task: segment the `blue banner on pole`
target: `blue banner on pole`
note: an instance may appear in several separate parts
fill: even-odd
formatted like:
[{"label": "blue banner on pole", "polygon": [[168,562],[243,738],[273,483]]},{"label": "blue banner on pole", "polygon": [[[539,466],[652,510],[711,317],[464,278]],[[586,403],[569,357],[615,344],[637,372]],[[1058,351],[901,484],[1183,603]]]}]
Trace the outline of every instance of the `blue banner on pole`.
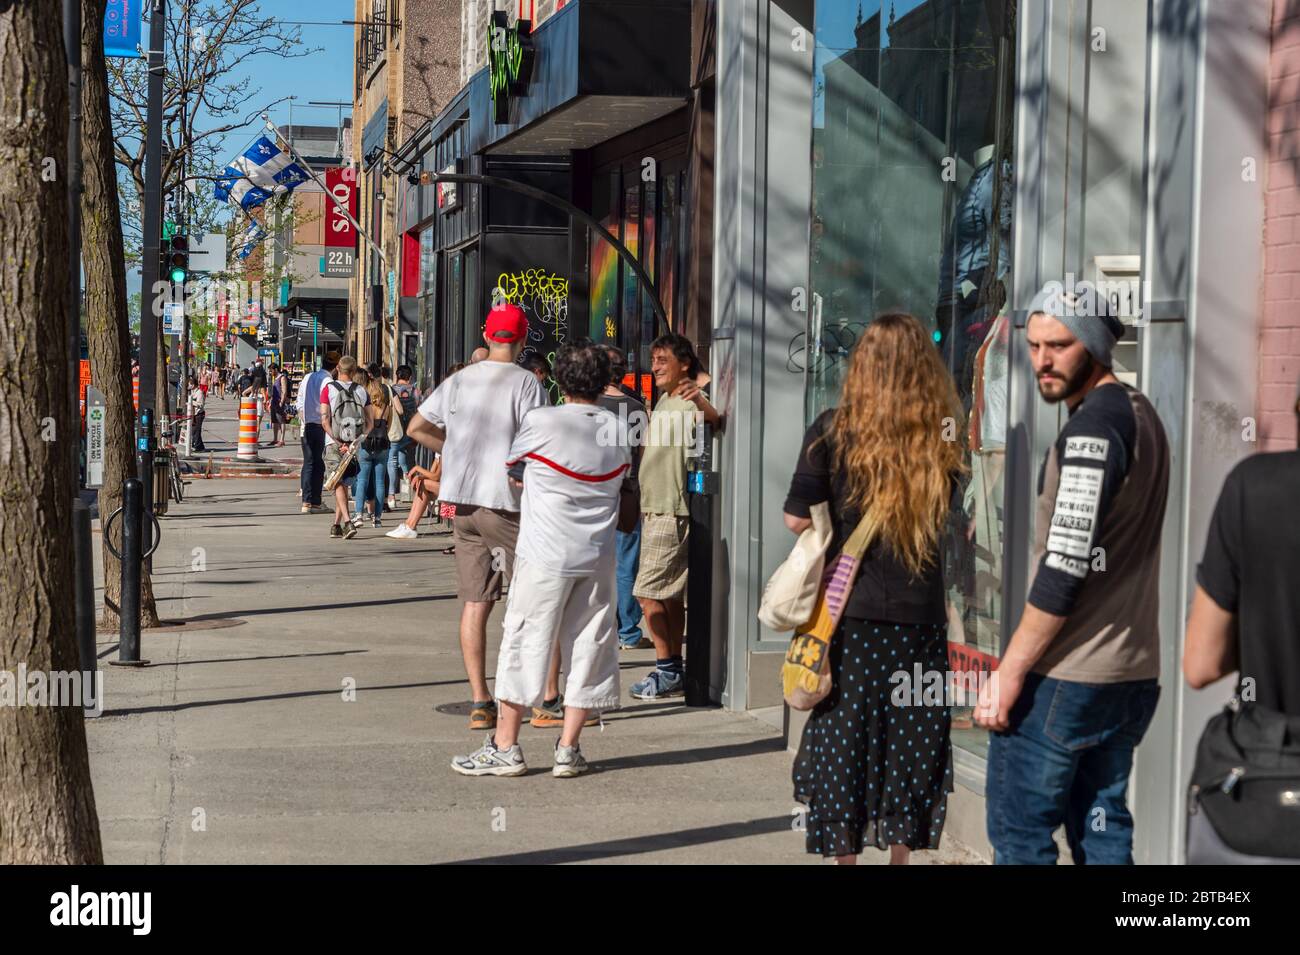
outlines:
[{"label": "blue banner on pole", "polygon": [[104,51],[106,57],[123,57],[136,58],[140,56],[142,0],[107,0],[104,21]]}]

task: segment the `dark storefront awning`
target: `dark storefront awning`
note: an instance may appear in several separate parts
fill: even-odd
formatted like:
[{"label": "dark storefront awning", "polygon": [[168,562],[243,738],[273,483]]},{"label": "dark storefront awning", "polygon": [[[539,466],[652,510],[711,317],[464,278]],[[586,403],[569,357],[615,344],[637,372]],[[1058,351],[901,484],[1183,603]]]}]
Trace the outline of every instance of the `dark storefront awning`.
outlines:
[{"label": "dark storefront awning", "polygon": [[690,57],[691,13],[689,0],[582,0],[566,7],[542,24],[531,38],[535,55],[531,73],[521,92],[504,91],[510,123],[495,124],[490,67],[476,75],[470,85],[470,150],[496,154],[561,155],[573,149],[586,149],[680,109],[690,94]]}]

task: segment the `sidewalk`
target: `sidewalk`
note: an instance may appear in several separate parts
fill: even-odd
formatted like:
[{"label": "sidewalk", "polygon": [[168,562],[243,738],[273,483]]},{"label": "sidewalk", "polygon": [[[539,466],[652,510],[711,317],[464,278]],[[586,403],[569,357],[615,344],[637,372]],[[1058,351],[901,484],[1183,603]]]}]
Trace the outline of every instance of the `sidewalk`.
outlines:
[{"label": "sidewalk", "polygon": [[[188,626],[143,634],[143,655],[153,666],[138,670],[105,666],[116,654],[116,635],[99,634],[107,712],[87,724],[96,797],[108,862],[139,863],[324,862],[701,862],[813,864],[792,824],[788,752],[774,729],[746,715],[629,700],[625,689],[653,665],[653,650],[623,654],[624,707],[584,733],[583,748],[596,770],[574,781],[551,778],[551,750],[559,731],[525,728],[521,739],[531,772],[523,778],[461,778],[447,767],[451,756],[477,747],[483,735],[467,731],[468,694],[459,651],[453,559],[439,552],[450,539],[424,525],[419,541],[395,541],[368,527],[352,541],[328,540],[329,515],[300,515],[296,480],[196,479],[166,518],[153,572],[161,616]],[[918,853],[917,862],[969,861],[970,857],[946,839],[942,853]],[[498,608],[489,630],[489,673],[493,672],[503,609]]]}]

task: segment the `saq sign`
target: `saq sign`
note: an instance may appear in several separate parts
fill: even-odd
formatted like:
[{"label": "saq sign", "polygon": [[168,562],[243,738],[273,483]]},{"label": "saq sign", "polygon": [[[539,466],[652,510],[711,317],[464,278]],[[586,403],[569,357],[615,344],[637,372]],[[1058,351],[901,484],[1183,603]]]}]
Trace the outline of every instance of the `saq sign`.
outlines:
[{"label": "saq sign", "polygon": [[356,230],[348,216],[356,217],[356,170],[350,167],[326,169],[326,187],[330,193],[347,211],[347,215],[333,202],[328,203],[325,242],[326,248],[355,248],[356,240]]}]

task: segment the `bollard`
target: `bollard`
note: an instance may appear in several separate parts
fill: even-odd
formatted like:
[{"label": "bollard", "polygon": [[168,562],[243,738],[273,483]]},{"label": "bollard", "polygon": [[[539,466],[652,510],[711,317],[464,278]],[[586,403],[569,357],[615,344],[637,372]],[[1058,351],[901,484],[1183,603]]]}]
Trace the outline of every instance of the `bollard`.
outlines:
[{"label": "bollard", "polygon": [[258,461],[257,399],[251,396],[245,396],[240,398],[238,459]]},{"label": "bollard", "polygon": [[[79,498],[73,503],[73,535],[76,582],[76,630],[83,687],[96,687],[97,665],[91,515],[88,505]],[[86,716],[98,716],[102,710],[102,700],[96,699],[95,706],[86,710]]]},{"label": "bollard", "polygon": [[138,478],[131,477],[125,480],[123,486],[122,526],[120,618],[119,641],[119,658],[112,665],[125,666],[144,666],[147,661],[140,660],[141,572],[144,551],[143,530],[145,486]]}]

